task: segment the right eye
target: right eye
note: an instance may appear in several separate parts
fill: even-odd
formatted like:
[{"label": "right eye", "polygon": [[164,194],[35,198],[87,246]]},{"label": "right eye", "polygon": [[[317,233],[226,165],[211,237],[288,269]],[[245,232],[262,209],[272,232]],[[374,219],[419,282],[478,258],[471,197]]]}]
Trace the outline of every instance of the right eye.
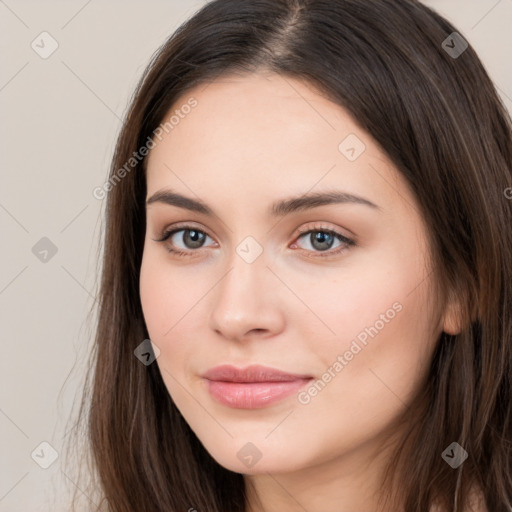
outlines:
[{"label": "right eye", "polygon": [[[197,249],[203,248],[203,244],[206,238],[211,238],[204,231],[200,230],[193,226],[180,226],[179,228],[171,229],[166,229],[155,242],[164,242],[171,240],[172,244],[166,244],[168,251],[181,256],[191,255],[192,252],[197,252]],[[172,239],[179,233],[183,233],[176,238],[181,241],[186,247],[177,247],[175,242]]]}]

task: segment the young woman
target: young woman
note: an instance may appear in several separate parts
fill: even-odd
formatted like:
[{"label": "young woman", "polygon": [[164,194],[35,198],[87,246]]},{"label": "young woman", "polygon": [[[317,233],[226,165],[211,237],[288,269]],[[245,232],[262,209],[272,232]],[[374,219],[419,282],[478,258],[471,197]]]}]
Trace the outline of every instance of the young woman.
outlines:
[{"label": "young woman", "polygon": [[448,21],[415,0],[213,0],[185,23],[156,54],[138,86],[118,141],[109,179],[94,195],[106,197],[106,225],[98,323],[90,390],[82,402],[100,498],[87,491],[100,510],[112,512],[290,512],[426,512],[509,511],[512,506],[512,294],[512,136],[510,119],[474,50]]}]

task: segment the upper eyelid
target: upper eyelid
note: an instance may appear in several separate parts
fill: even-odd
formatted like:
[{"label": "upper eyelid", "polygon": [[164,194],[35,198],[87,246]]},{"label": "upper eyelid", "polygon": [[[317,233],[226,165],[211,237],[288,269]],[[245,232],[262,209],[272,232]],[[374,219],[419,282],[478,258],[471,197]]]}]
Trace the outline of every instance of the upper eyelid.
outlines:
[{"label": "upper eyelid", "polygon": [[[298,240],[307,234],[312,232],[319,231],[332,232],[334,236],[339,237],[353,244],[357,244],[357,237],[351,233],[347,235],[341,232],[339,228],[334,228],[326,226],[321,226],[318,221],[314,226],[306,227],[295,230],[297,234],[294,236],[294,240]],[[188,222],[181,225],[179,223],[163,230],[162,231],[162,238],[168,239],[179,231],[196,230],[201,232],[216,242],[213,236],[210,235],[209,232],[201,227],[196,226],[192,223]]]},{"label": "upper eyelid", "polygon": [[[200,226],[196,226],[194,223],[189,221],[182,224],[180,223],[174,224],[161,230],[162,233],[168,233],[181,230],[194,229],[203,232],[212,238],[208,230]],[[348,232],[348,234],[343,236],[345,236],[348,238],[356,236],[345,228],[345,229],[326,226],[322,226],[320,221],[316,221],[315,225],[304,228],[300,227],[300,228],[293,230],[299,234],[303,234],[309,231],[321,230],[337,232],[341,229]]]},{"label": "upper eyelid", "polygon": [[167,235],[171,233],[173,234],[178,231],[187,230],[194,230],[194,229],[203,233],[213,239],[213,238],[209,233],[209,232],[201,227],[199,227],[189,223],[181,225],[174,225],[168,228],[164,228],[161,233],[166,236]]}]

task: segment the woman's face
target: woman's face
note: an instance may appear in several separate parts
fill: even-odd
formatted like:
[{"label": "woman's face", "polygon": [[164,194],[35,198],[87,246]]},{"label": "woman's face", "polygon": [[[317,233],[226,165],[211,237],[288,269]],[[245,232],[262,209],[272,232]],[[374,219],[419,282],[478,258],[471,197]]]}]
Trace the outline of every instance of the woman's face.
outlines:
[{"label": "woman's face", "polygon": [[[404,411],[424,378],[438,334],[451,327],[435,307],[433,277],[429,263],[426,229],[415,200],[403,178],[368,133],[362,130],[343,108],[326,100],[305,83],[277,75],[256,74],[225,77],[184,95],[172,108],[173,121],[156,139],[147,161],[147,224],[140,284],[141,301],[149,336],[161,352],[156,361],[172,400],[211,455],[223,466],[239,473],[287,472],[369,456],[382,445],[383,434]],[[253,365],[268,366],[269,370],[241,371]],[[171,230],[177,230],[164,242],[155,241]],[[235,368],[225,371],[211,372],[224,364]],[[182,256],[168,250],[184,251]]]}]

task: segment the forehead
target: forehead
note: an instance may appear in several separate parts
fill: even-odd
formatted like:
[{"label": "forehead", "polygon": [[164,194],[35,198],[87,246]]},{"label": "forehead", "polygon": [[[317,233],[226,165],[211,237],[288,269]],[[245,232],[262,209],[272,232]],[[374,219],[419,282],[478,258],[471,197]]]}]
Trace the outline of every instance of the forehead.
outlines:
[{"label": "forehead", "polygon": [[[376,203],[393,199],[397,192],[403,197],[405,184],[384,153],[370,135],[361,128],[345,109],[322,96],[307,82],[279,75],[258,73],[254,74],[224,76],[208,84],[202,84],[182,95],[174,104],[165,117],[164,122],[174,114],[172,127],[163,132],[155,147],[150,151],[147,164],[148,196],[160,188],[173,187],[205,197],[217,192],[219,197],[227,200],[243,194],[249,203],[259,198],[289,195],[317,188],[342,188],[348,192],[363,193]],[[348,158],[345,152],[352,145],[360,155],[356,159]],[[184,108],[192,98],[196,103],[193,108]]]},{"label": "forehead", "polygon": [[[226,75],[208,84],[199,85],[178,98],[164,119],[169,119],[173,113],[182,109],[192,97],[198,105],[182,116],[178,123],[169,130],[172,134],[168,142],[178,150],[191,135],[202,138],[193,142],[204,152],[214,149],[217,155],[222,148],[228,148],[233,156],[240,153],[243,145],[244,154],[278,151],[273,156],[303,149],[302,145],[286,148],[279,143],[284,136],[288,142],[303,143],[305,139],[314,140],[321,137],[338,152],[336,141],[344,131],[357,130],[362,133],[355,123],[342,108],[323,97],[308,83],[297,79],[269,73],[254,73],[243,75]],[[267,143],[262,147],[261,142]]]}]

